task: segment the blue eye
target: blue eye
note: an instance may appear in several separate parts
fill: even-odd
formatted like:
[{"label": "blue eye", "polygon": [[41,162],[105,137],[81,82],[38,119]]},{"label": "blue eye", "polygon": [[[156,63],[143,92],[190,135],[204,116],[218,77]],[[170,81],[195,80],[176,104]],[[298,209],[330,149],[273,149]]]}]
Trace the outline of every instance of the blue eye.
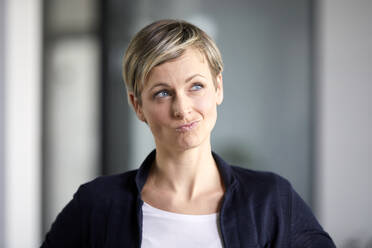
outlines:
[{"label": "blue eye", "polygon": [[169,92],[166,90],[162,90],[154,94],[154,97],[160,98],[164,98],[168,96],[169,96]]},{"label": "blue eye", "polygon": [[191,89],[193,91],[197,91],[202,89],[203,87],[203,85],[199,84],[194,84]]}]

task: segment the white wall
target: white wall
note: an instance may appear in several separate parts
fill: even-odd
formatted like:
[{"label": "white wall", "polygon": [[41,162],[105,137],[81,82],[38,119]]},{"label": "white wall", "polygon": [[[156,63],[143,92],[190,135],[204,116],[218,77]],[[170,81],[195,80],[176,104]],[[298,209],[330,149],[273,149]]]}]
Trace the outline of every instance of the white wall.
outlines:
[{"label": "white wall", "polygon": [[4,65],[5,61],[4,56],[5,49],[4,44],[5,40],[4,35],[5,37],[5,31],[4,26],[5,20],[4,13],[5,15],[4,5],[4,1],[0,0],[0,247],[5,247],[4,238],[4,216],[5,218],[4,210],[5,194],[4,196],[5,190],[4,177],[5,179],[4,171],[5,167],[4,166],[4,132],[5,134],[4,125],[5,118],[4,107],[4,94],[5,87],[4,79],[5,81],[4,72],[5,70]]},{"label": "white wall", "polygon": [[366,243],[372,240],[372,97],[372,1],[362,0],[353,1],[345,0],[326,0],[319,2],[319,15],[318,26],[319,30],[318,71],[319,108],[318,125],[318,148],[317,193],[318,211],[323,225],[333,237],[338,247],[367,247]]},{"label": "white wall", "polygon": [[40,88],[41,30],[41,0],[6,0],[5,5],[5,30],[4,34],[5,44],[5,87],[5,138],[4,142],[5,148],[4,172],[5,204],[5,220],[4,224],[5,234],[4,246],[8,248],[29,247],[38,247],[40,240],[40,127],[40,106],[41,92]]}]

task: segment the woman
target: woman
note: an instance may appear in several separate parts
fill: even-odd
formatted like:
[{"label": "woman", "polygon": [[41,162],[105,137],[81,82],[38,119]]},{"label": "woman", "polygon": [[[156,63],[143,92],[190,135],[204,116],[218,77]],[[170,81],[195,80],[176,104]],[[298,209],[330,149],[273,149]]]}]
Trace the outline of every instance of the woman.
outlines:
[{"label": "woman", "polygon": [[334,247],[332,240],[323,230],[309,209],[286,180],[272,173],[257,172],[229,165],[211,150],[210,136],[217,118],[217,107],[223,101],[222,62],[219,50],[214,43],[202,30],[184,21],[172,20],[162,20],[148,25],[135,36],[128,47],[123,64],[123,74],[127,89],[128,97],[138,118],[149,126],[155,140],[156,148],[145,160],[139,169],[118,175],[99,178],[80,187],[73,199],[58,216],[44,242],[42,247],[309,247]]}]

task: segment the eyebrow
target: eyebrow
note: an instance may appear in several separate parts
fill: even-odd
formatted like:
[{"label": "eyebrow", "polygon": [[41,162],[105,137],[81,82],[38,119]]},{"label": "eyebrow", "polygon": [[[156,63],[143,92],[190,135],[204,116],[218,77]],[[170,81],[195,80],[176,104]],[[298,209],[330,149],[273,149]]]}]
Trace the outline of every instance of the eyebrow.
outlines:
[{"label": "eyebrow", "polygon": [[[168,84],[164,82],[161,82],[157,83],[150,88],[150,90],[154,89],[154,88],[162,86],[165,87],[169,87],[169,84]],[[204,78],[205,78],[204,76],[198,73],[196,74],[195,74],[189,77],[185,80],[186,83],[190,81],[194,78],[198,76]]]},{"label": "eyebrow", "polygon": [[203,75],[196,73],[198,74],[195,74],[187,78],[186,81],[187,82],[191,80],[195,77],[199,76],[205,78]]}]

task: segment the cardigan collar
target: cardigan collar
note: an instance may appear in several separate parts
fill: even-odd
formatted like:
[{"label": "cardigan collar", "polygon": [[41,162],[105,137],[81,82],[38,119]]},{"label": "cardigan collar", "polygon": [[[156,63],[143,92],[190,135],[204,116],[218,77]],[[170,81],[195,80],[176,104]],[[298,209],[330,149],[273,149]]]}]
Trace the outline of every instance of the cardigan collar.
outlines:
[{"label": "cardigan collar", "polygon": [[[213,157],[217,165],[225,187],[225,193],[222,202],[219,219],[221,234],[224,245],[227,248],[231,248],[240,247],[239,244],[240,244],[238,234],[236,228],[238,225],[237,220],[237,216],[235,210],[231,207],[232,195],[236,185],[237,185],[237,180],[234,175],[232,167],[226,163],[223,159],[216,154],[217,153],[212,152]],[[151,166],[156,156],[156,150],[153,150],[146,158],[140,167],[138,171],[135,179],[138,192],[137,198],[138,202],[137,216],[139,225],[140,238],[139,243],[139,247],[141,246],[142,238],[142,206],[143,202],[141,198],[141,192],[144,186],[149,174]]]},{"label": "cardigan collar", "polygon": [[[230,191],[235,185],[236,183],[236,179],[232,172],[230,165],[225,162],[222,158],[212,151],[212,155],[217,165],[223,181],[226,191]],[[142,190],[145,184],[149,174],[151,166],[156,156],[156,150],[154,149],[146,158],[142,163],[139,169],[135,179],[138,192],[140,193]]]}]

